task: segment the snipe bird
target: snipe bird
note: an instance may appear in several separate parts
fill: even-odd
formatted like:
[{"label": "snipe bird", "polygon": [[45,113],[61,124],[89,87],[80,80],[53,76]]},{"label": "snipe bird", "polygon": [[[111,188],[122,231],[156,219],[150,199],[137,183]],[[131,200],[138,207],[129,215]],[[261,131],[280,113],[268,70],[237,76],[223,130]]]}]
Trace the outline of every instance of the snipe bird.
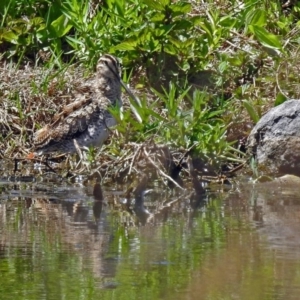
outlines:
[{"label": "snipe bird", "polygon": [[89,93],[88,97],[77,97],[77,101],[64,107],[61,113],[54,116],[52,123],[47,125],[35,133],[33,139],[35,150],[34,155],[48,154],[53,152],[74,153],[78,147],[101,146],[108,137],[110,130],[109,128],[116,125],[116,120],[107,109],[112,106],[122,106],[121,91],[121,85],[128,91],[128,89],[121,79],[121,70],[119,60],[110,54],[105,54],[99,60],[97,64],[96,73],[94,79],[88,84]]}]

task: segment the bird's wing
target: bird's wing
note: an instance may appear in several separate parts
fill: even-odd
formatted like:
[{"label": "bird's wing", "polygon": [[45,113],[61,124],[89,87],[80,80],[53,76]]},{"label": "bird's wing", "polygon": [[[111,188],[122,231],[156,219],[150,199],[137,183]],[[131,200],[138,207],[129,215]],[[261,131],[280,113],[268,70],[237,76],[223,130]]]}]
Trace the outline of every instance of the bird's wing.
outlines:
[{"label": "bird's wing", "polygon": [[45,146],[51,142],[58,142],[62,140],[71,139],[75,138],[87,129],[89,124],[98,117],[99,119],[101,113],[101,109],[91,98],[80,100],[68,105],[63,108],[62,112],[54,116],[52,123],[47,125],[41,129],[36,132],[33,139],[34,145],[37,149]]}]

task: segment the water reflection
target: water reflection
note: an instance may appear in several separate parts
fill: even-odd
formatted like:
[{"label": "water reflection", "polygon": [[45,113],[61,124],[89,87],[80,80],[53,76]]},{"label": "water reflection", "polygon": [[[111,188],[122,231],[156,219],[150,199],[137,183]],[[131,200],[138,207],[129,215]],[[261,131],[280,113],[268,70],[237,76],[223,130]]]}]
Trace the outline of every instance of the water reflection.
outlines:
[{"label": "water reflection", "polygon": [[133,190],[122,186],[102,187],[99,182],[84,185],[80,183],[55,182],[51,175],[48,180],[40,181],[13,182],[2,180],[0,186],[0,292],[4,299],[61,299],[97,299],[101,298],[118,299],[213,299],[297,299],[300,291],[300,262],[299,209],[300,200],[296,188],[273,187],[263,186],[259,187],[245,186],[236,191],[207,193],[200,182],[194,181],[191,189],[176,192],[155,185],[150,188],[145,175]]},{"label": "water reflection", "polygon": [[299,299],[300,285],[300,245],[299,226],[300,198],[298,194],[298,188],[272,187],[262,185],[257,187],[247,187],[238,192],[232,194],[224,200],[224,212],[230,219],[231,224],[226,226],[226,250],[210,253],[203,262],[202,266],[194,271],[192,277],[193,278],[181,298],[186,299],[196,299],[200,294],[202,299]]}]

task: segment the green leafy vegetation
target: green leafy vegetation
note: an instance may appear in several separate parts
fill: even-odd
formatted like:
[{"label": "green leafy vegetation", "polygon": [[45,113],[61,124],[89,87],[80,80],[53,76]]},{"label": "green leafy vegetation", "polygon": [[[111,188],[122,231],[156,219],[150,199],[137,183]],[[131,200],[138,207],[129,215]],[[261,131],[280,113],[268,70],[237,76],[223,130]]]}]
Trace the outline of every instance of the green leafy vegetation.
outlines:
[{"label": "green leafy vegetation", "polygon": [[[14,85],[10,93],[16,95],[12,101],[3,91],[0,95],[8,105],[0,105],[0,109],[7,112],[7,108],[15,114],[22,130],[10,130],[15,126],[0,125],[3,133],[2,141],[12,145],[13,133],[23,134],[16,146],[0,149],[6,155],[14,155],[21,148],[26,152],[30,143],[25,142],[34,130],[43,126],[48,119],[47,114],[60,109],[61,103],[55,101],[57,94],[68,93],[69,71],[80,64],[85,66],[86,70],[92,70],[101,54],[110,53],[122,59],[125,81],[129,81],[142,100],[141,107],[132,103],[142,122],[138,122],[129,110],[113,112],[119,120],[118,130],[124,143],[129,141],[142,142],[150,140],[167,144],[175,148],[187,149],[218,164],[225,159],[239,160],[240,154],[232,148],[234,141],[248,134],[249,130],[268,108],[289,98],[299,96],[300,90],[297,85],[298,69],[296,59],[300,39],[298,23],[300,4],[295,2],[286,6],[280,1],[227,1],[200,3],[191,1],[121,0],[94,1],[74,0],[55,1],[33,0],[3,0],[0,5],[1,24],[0,35],[0,47],[3,62],[11,63],[10,73],[15,68],[21,68],[29,62],[36,68],[42,68],[48,74],[42,82],[29,77],[26,97],[20,97],[21,86]],[[27,118],[23,108],[33,101],[38,101],[39,112],[31,112]],[[80,69],[83,82],[87,74]],[[59,73],[60,81],[53,83]],[[42,104],[46,99],[47,105]]]}]

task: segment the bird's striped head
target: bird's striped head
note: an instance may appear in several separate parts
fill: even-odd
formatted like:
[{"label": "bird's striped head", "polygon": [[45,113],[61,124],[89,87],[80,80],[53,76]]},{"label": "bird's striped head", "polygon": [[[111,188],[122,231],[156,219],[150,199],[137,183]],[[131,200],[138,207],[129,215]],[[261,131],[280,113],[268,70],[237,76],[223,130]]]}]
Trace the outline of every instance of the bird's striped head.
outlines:
[{"label": "bird's striped head", "polygon": [[[117,86],[118,88],[122,86],[127,92],[134,101],[141,107],[141,103],[138,97],[136,97],[123,81],[121,79],[121,70],[120,63],[117,58],[109,54],[104,54],[99,60],[97,66],[97,73],[101,76],[99,77],[105,80],[105,79],[109,78],[109,79],[114,81],[118,78]],[[140,123],[142,122],[141,118],[135,108],[132,105],[134,113],[136,114],[137,118]],[[120,92],[121,94],[121,89]],[[121,97],[116,97],[119,98]]]},{"label": "bird's striped head", "polygon": [[105,55],[101,56],[97,64],[97,71],[100,76],[107,77],[112,79],[116,79],[121,80],[121,70],[120,63],[117,58],[109,54],[103,54]]}]

